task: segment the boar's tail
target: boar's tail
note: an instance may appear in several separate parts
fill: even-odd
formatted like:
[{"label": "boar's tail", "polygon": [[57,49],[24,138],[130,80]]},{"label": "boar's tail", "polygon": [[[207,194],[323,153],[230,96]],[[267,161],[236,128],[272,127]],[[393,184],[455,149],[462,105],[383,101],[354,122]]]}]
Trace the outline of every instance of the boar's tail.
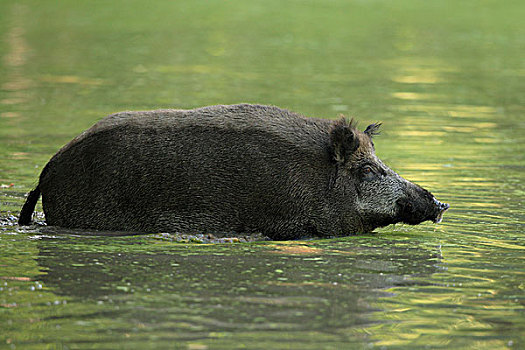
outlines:
[{"label": "boar's tail", "polygon": [[31,222],[33,213],[37,202],[41,193],[38,185],[34,190],[30,191],[27,198],[25,203],[22,208],[19,217],[18,224],[21,226],[29,225]]}]

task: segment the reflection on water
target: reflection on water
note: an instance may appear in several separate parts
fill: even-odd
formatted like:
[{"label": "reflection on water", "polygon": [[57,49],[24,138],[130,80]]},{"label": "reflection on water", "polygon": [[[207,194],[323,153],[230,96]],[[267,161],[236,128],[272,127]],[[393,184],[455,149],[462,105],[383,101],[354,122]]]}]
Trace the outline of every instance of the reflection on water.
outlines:
[{"label": "reflection on water", "polygon": [[[523,82],[522,3],[490,4],[411,2],[313,2],[305,4],[269,0],[263,3],[234,1],[205,3],[157,1],[154,5],[131,1],[126,3],[42,2],[29,5],[24,2],[0,2],[0,59],[0,345],[22,348],[170,348],[174,345],[188,349],[279,348],[298,349],[397,348],[523,348],[525,332],[524,253],[525,248]],[[335,118],[340,112],[358,118],[361,126],[382,120],[383,132],[375,141],[378,155],[398,172],[432,191],[440,200],[452,204],[441,225],[389,226],[373,234],[334,240],[208,244],[212,239],[164,235],[113,237],[80,236],[75,232],[45,228],[17,228],[15,219],[27,191],[32,188],[44,164],[65,143],[105,115],[119,110],[190,107],[239,102],[274,104],[316,117]],[[37,221],[43,221],[40,203]]]},{"label": "reflection on water", "polygon": [[[387,238],[362,237],[351,240],[306,241],[253,244],[202,245],[158,244],[151,237],[117,238],[111,242],[100,238],[79,239],[69,236],[42,238],[36,241],[38,272],[31,280],[17,280],[15,285],[39,295],[31,306],[17,303],[18,313],[9,315],[13,325],[9,329],[20,336],[24,333],[24,318],[32,315],[32,307],[42,308],[51,303],[39,320],[58,333],[65,334],[80,325],[90,332],[78,339],[92,341],[91,332],[100,332],[97,341],[104,342],[121,336],[119,328],[129,329],[128,340],[140,343],[148,333],[161,334],[165,342],[176,340],[203,339],[205,344],[218,344],[223,346],[254,337],[273,347],[283,335],[300,337],[305,348],[315,349],[328,340],[341,347],[358,328],[377,322],[370,320],[370,314],[378,309],[372,305],[378,297],[389,295],[380,289],[387,287],[427,285],[427,282],[415,282],[411,276],[427,276],[440,270],[440,252],[437,247],[419,246],[407,242],[397,245]],[[15,288],[12,278],[5,287]],[[361,341],[369,338],[363,333]]]}]

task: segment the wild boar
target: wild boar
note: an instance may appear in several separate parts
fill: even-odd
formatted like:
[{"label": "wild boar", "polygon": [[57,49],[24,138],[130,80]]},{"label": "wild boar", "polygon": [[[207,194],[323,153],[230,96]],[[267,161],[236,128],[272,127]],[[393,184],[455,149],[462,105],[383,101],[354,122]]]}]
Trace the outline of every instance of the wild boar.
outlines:
[{"label": "wild boar", "polygon": [[275,240],[295,239],[305,237],[332,237],[372,231],[376,228],[399,222],[417,224],[427,220],[439,222],[450,205],[438,202],[430,192],[406,180],[389,168],[376,156],[372,137],[378,133],[379,124],[372,124],[362,132],[356,129],[355,123],[346,119],[330,120],[310,118],[273,106],[241,104],[212,106],[188,110],[163,110],[115,113],[103,119],[68,143],[52,157],[41,173],[38,186],[29,195],[19,217],[19,225],[28,225],[40,194],[47,224],[61,227],[142,233],[159,232],[206,233],[225,235],[261,233]]}]

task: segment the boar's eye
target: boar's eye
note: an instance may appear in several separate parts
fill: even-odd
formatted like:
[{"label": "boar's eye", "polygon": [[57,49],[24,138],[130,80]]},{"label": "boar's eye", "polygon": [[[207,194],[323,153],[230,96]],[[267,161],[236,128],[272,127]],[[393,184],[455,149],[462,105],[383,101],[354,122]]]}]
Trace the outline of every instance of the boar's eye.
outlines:
[{"label": "boar's eye", "polygon": [[362,168],[362,172],[364,176],[373,174],[373,169],[371,167],[367,165]]},{"label": "boar's eye", "polygon": [[362,180],[367,181],[371,181],[375,179],[376,177],[376,172],[374,168],[372,166],[368,165],[365,165],[361,168],[360,172],[361,172],[360,176]]}]

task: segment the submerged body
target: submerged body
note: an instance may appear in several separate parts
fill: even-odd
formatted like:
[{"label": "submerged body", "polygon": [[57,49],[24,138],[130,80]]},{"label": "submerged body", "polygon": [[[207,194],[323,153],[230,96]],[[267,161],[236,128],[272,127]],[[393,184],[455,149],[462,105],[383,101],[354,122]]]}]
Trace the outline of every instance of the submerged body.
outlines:
[{"label": "submerged body", "polygon": [[162,110],[142,112],[123,112],[108,116],[64,146],[49,162],[42,171],[37,189],[31,193],[20,215],[20,224],[28,224],[40,192],[47,224],[63,227],[138,232],[167,232],[224,234],[261,233],[273,239],[289,239],[311,236],[329,237],[369,231],[375,228],[398,222],[414,224],[427,220],[438,221],[449,206],[438,202],[428,191],[405,180],[383,164],[375,155],[372,138],[378,126],[373,124],[362,133],[344,119],[336,121],[309,118],[275,107],[243,104],[230,106],[214,106],[188,110]]}]

